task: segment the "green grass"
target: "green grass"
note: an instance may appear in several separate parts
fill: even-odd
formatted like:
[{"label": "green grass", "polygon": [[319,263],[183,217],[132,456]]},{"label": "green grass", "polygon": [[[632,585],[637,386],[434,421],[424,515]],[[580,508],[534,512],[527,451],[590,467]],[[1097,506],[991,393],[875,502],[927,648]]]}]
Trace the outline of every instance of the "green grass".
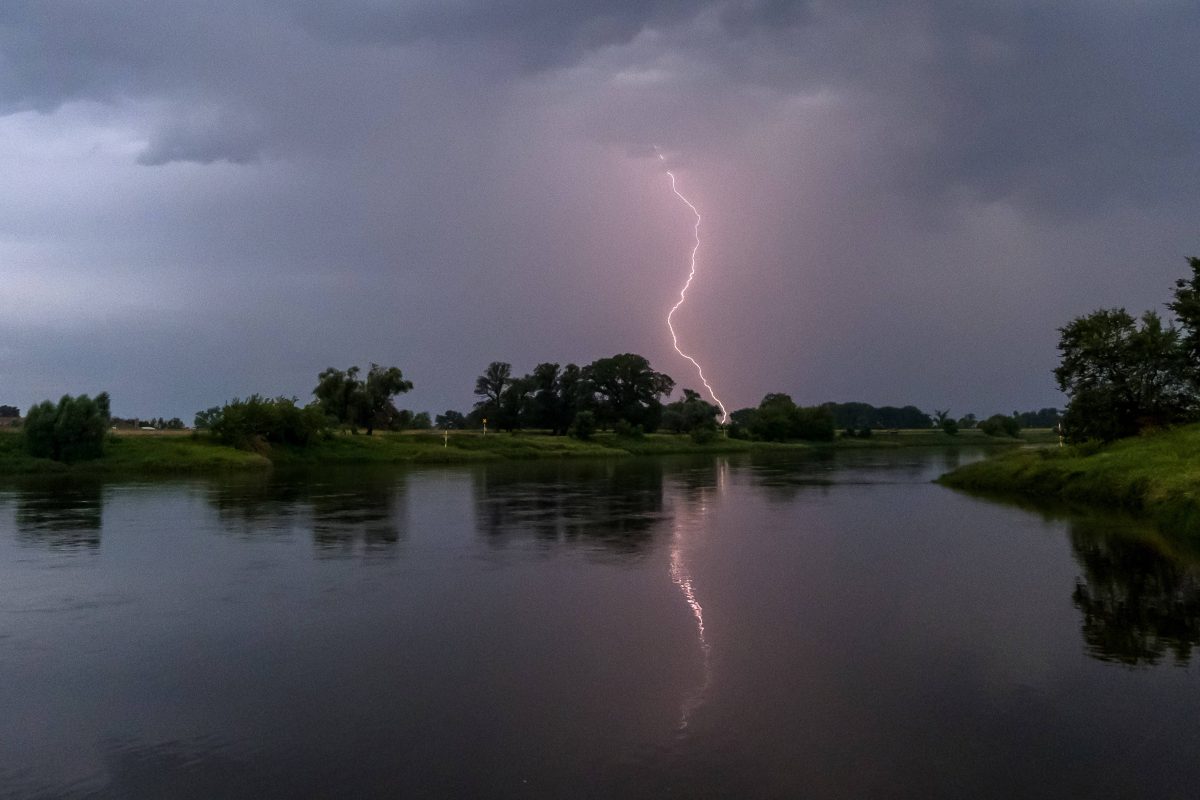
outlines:
[{"label": "green grass", "polygon": [[0,432],[0,474],[54,473],[59,472],[84,473],[114,472],[157,473],[208,472],[225,470],[270,467],[270,461],[261,455],[218,445],[204,438],[184,435],[128,436],[110,436],[102,458],[68,465],[46,459],[32,458],[24,452],[22,438],[17,433]]},{"label": "green grass", "polygon": [[944,485],[980,493],[1009,494],[1058,499],[1095,506],[1120,507],[1148,514],[1164,526],[1195,536],[1200,534],[1200,424],[1120,441],[1103,446],[1051,447],[1019,450],[965,466],[939,478]]},{"label": "green grass", "polygon": [[273,447],[256,454],[219,445],[205,437],[182,434],[112,435],[102,458],[72,465],[26,456],[19,434],[0,430],[0,474],[21,474],[45,472],[99,473],[108,472],[173,473],[266,468],[277,465],[474,463],[488,461],[650,455],[735,453],[752,451],[801,450],[817,447],[938,447],[1017,444],[1013,439],[992,439],[972,430],[951,438],[938,430],[880,432],[868,439],[842,439],[826,444],[752,442],[718,436],[706,443],[694,443],[689,436],[657,433],[634,438],[603,432],[586,441],[534,432],[504,433],[453,432],[445,442],[439,432],[377,433],[373,436],[338,434],[305,448]]}]

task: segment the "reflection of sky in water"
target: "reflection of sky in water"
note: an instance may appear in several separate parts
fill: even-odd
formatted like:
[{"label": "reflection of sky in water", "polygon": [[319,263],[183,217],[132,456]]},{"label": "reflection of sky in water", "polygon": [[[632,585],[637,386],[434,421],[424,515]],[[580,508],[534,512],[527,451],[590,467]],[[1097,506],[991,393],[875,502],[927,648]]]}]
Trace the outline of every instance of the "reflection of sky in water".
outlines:
[{"label": "reflection of sky in water", "polygon": [[855,453],[803,459],[645,459],[259,476],[130,485],[0,486],[0,795],[269,797],[313,794],[553,797],[584,793],[602,797],[725,796],[963,796],[1186,796],[1199,781],[1195,647],[1200,640],[1198,560],[1115,518],[1041,513],[979,501],[928,483],[947,462],[943,453]]}]

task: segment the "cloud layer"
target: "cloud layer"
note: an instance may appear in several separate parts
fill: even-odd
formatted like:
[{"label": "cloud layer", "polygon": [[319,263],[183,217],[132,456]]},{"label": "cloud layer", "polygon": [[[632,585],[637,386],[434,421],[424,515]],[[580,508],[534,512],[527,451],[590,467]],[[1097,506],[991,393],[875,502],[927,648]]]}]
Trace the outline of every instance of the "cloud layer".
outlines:
[{"label": "cloud layer", "polygon": [[668,190],[649,145],[662,145],[706,219],[699,280],[678,320],[681,333],[733,406],[752,404],[768,391],[786,391],[806,402],[859,399],[990,413],[1059,402],[1050,379],[1057,325],[1098,305],[1158,306],[1197,242],[1200,99],[1191,53],[1200,37],[1200,11],[1190,2],[955,3],[951,2],[418,2],[275,0],[206,3],[13,0],[0,7],[0,294],[0,402],[27,403],[67,391],[112,390],[118,413],[186,416],[238,393],[308,394],[321,367],[375,361],[399,364],[418,386],[406,404],[432,410],[469,405],[473,375],[495,358],[525,370],[540,360],[586,360],[624,350],[640,351],[686,386],[697,383],[671,349],[662,320],[686,266],[689,218]]}]

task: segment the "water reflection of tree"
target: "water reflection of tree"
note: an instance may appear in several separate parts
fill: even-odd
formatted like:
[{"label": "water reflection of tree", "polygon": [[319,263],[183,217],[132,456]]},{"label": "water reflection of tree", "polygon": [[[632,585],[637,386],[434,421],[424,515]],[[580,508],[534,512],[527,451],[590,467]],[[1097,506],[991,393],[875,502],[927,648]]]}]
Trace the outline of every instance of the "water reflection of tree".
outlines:
[{"label": "water reflection of tree", "polygon": [[54,550],[96,550],[100,546],[104,497],[103,484],[94,480],[74,478],[54,478],[29,481],[17,485],[14,493],[16,540],[24,546],[43,547]]},{"label": "water reflection of tree", "polygon": [[1074,604],[1083,614],[1083,636],[1089,653],[1100,660],[1136,665],[1155,665],[1169,652],[1180,665],[1188,663],[1193,648],[1200,645],[1200,561],[1173,551],[1155,534],[1136,536],[1085,522],[1073,522],[1070,536],[1072,548],[1084,574],[1077,580],[1072,597]]},{"label": "water reflection of tree", "polygon": [[298,512],[307,494],[307,489],[304,481],[274,474],[257,474],[233,477],[208,484],[206,499],[215,510],[225,530],[248,537],[258,537],[292,530]]},{"label": "water reflection of tree", "polygon": [[210,487],[208,498],[226,529],[248,538],[289,533],[310,524],[314,545],[321,556],[350,555],[360,551],[363,555],[376,556],[389,553],[401,539],[406,497],[404,473],[389,468],[313,474],[285,472],[262,477],[218,482]]},{"label": "water reflection of tree", "polygon": [[495,545],[528,536],[543,542],[594,542],[614,551],[633,553],[640,552],[650,544],[655,527],[664,519],[663,485],[664,467],[659,459],[506,465],[480,470],[475,484],[475,508],[478,527]]},{"label": "water reflection of tree", "polygon": [[359,474],[354,481],[318,487],[308,499],[312,514],[313,540],[320,554],[327,556],[350,555],[358,551],[367,556],[392,554],[401,537],[400,523],[404,518],[404,480],[393,471]]}]

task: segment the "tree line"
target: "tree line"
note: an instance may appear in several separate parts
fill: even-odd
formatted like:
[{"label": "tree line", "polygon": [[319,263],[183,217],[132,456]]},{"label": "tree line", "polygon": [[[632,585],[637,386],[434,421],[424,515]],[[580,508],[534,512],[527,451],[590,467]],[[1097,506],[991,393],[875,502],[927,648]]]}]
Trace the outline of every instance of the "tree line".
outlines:
[{"label": "tree line", "polygon": [[[371,436],[376,430],[443,429],[535,430],[587,439],[600,429],[631,438],[658,431],[688,435],[703,443],[719,434],[719,408],[686,387],[678,400],[666,402],[676,387],[673,378],[652,368],[645,356],[624,352],[583,365],[542,362],[526,375],[514,375],[510,362],[492,361],[475,380],[476,401],[469,414],[448,410],[431,421],[430,415],[397,408],[393,400],[414,387],[398,367],[372,364],[365,373],[357,366],[325,369],[318,374],[311,401],[303,405],[296,397],[249,395],[196,413],[194,427],[221,442],[246,449],[272,444],[303,447],[340,429]],[[757,406],[733,411],[724,432],[731,437],[768,441],[829,441],[842,429],[843,435],[869,436],[872,429],[940,427],[948,433],[977,426],[987,434],[1015,436],[1025,424],[1044,424],[1059,417],[1056,409],[993,417],[978,423],[971,413],[957,420],[938,409],[932,417],[912,405],[876,407],[865,403],[827,403],[810,407],[798,406],[788,394],[770,393]],[[27,449],[33,455],[67,461],[101,455],[107,432],[113,424],[176,430],[184,426],[178,418],[143,420],[111,417],[107,392],[93,398],[64,396],[57,405],[47,401],[31,408],[24,424]],[[4,414],[18,419],[19,409],[3,405]]]}]

